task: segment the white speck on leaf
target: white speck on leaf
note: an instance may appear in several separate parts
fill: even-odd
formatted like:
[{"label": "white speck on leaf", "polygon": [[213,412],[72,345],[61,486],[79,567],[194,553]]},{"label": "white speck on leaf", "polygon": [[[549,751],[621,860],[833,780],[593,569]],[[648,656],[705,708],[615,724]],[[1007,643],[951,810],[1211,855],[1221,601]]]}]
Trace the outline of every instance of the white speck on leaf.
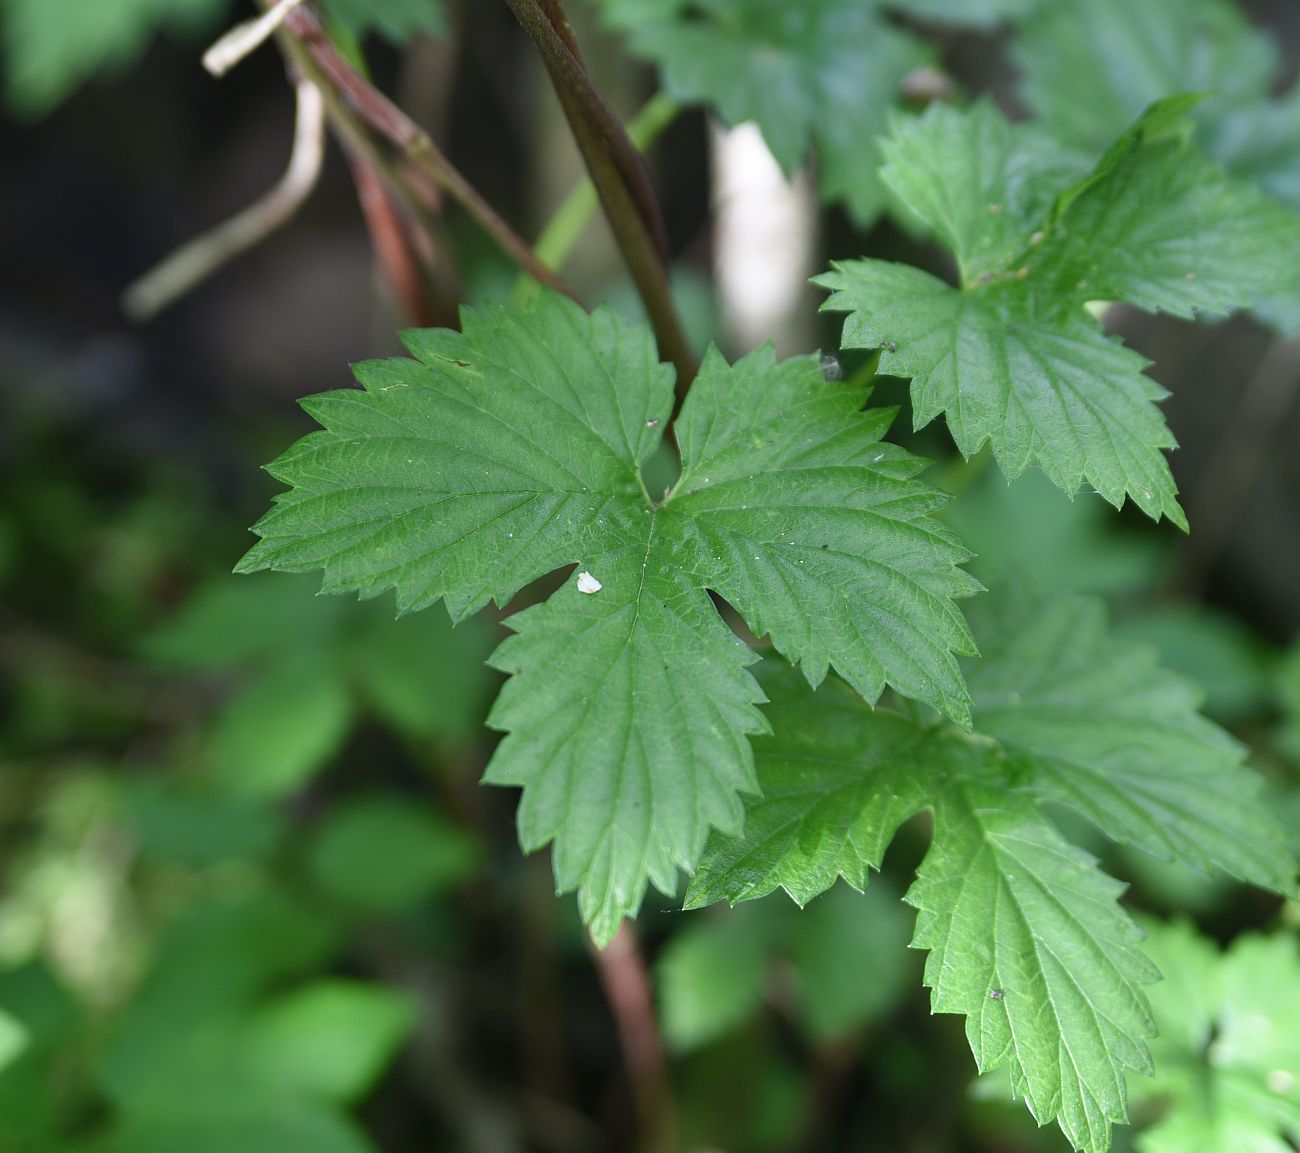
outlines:
[{"label": "white speck on leaf", "polygon": [[584,571],[578,575],[577,582],[577,587],[579,592],[584,594],[591,595],[600,591],[603,587],[600,581],[599,581],[588,572]]}]

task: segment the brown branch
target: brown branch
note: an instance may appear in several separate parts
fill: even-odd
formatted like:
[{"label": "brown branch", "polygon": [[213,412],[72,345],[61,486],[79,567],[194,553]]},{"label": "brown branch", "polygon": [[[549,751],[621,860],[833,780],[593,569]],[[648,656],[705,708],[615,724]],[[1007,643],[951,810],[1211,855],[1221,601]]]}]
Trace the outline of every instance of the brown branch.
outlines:
[{"label": "brown branch", "polygon": [[530,246],[496,212],[450,162],[427,133],[363,76],[339,53],[315,15],[305,7],[297,7],[286,16],[277,37],[282,48],[301,72],[320,86],[340,94],[366,126],[387,141],[449,194],[496,242],[513,261],[541,283],[576,300],[575,294],[535,256]]},{"label": "brown branch", "polygon": [[665,230],[644,161],[627,136],[626,130],[593,86],[579,55],[560,0],[505,0],[540,51],[557,94],[656,335],[661,356],[676,366],[679,404],[698,368],[670,293]]},{"label": "brown branch", "polygon": [[535,0],[564,50],[556,57],[555,68],[547,61],[553,80],[558,77],[577,103],[575,107],[592,125],[609,156],[614,160],[645,227],[650,233],[661,263],[666,269],[671,263],[666,231],[648,168],[641,153],[632,141],[624,125],[591,81],[561,0]]},{"label": "brown branch", "polygon": [[643,1149],[648,1153],[672,1153],[677,1147],[677,1131],[670,1078],[653,1002],[649,976],[632,925],[625,921],[605,950],[590,946],[603,990],[613,1015],[628,1074],[641,1134]]},{"label": "brown branch", "polygon": [[368,227],[377,263],[395,304],[407,325],[430,327],[438,323],[437,310],[418,255],[411,221],[403,219],[397,210],[393,195],[382,174],[363,151],[351,145],[344,145],[362,211]]},{"label": "brown branch", "polygon": [[349,162],[377,260],[396,301],[402,304],[411,323],[421,326],[455,325],[459,285],[456,270],[439,243],[442,190],[425,171],[386,151],[338,93],[328,87],[323,89],[330,126]]}]

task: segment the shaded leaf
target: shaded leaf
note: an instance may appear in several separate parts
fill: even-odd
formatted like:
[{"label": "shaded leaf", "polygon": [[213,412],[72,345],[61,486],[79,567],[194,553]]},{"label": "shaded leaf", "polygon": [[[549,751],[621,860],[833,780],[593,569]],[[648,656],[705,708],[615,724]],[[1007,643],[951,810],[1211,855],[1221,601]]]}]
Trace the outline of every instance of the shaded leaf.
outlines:
[{"label": "shaded leaf", "polygon": [[374,595],[392,586],[404,612],[444,599],[456,620],[564,565],[580,570],[545,602],[518,613],[492,664],[511,675],[488,721],[507,733],[485,775],[491,783],[525,786],[518,826],[526,850],[552,842],[559,888],[577,889],[584,917],[602,942],[639,906],[648,882],[672,893],[679,869],[693,869],[710,827],[738,829],[742,794],[755,787],[748,736],[765,730],[759,687],[745,669],[756,657],[723,623],[707,594],[717,592],[817,683],[832,665],[869,699],[889,684],[966,721],[966,695],[955,655],[972,647],[965,622],[951,600],[978,587],[958,566],[967,553],[931,516],[944,497],[915,479],[924,463],[882,440],[892,413],[862,410],[866,389],[826,380],[813,357],[777,363],[769,348],[729,367],[715,351],[707,356],[675,428],[683,456],[682,476],[660,504],[650,499],[640,472],[660,442],[671,405],[671,370],[657,363],[650,333],[602,309],[591,315],[555,295],[542,295],[525,310],[466,310],[463,332],[425,331],[406,335],[421,363],[394,360],[357,367],[365,391],[331,393],[306,402],[325,430],[304,438],[270,468],[292,488],[255,527],[261,538],[239,568],[325,569],[324,589]]}]

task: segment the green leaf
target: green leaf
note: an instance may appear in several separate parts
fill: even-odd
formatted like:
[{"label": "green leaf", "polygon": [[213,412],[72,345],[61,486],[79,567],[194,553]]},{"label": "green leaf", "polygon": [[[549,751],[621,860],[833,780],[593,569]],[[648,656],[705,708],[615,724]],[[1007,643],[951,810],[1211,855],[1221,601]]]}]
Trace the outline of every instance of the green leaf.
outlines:
[{"label": "green leaf", "polygon": [[281,813],[251,798],[188,785],[170,778],[127,778],[123,800],[132,835],[141,853],[167,862],[179,862],[197,869],[224,860],[243,858],[265,859],[282,841],[286,824]]},{"label": "green leaf", "polygon": [[395,44],[402,44],[417,34],[446,35],[450,30],[442,0],[323,0],[326,15],[357,37],[372,31],[377,32]]},{"label": "green leaf", "polygon": [[[171,1102],[231,1098],[231,1079],[244,1073],[238,1052],[231,1056],[232,1036],[240,1030],[260,995],[271,986],[321,965],[336,948],[336,931],[320,910],[297,904],[272,891],[235,901],[205,902],[192,908],[161,937],[150,972],[119,1018],[96,1060],[99,1089],[116,1106],[136,1113],[162,1110]],[[246,1096],[257,1090],[257,1077],[248,1076],[240,1086]],[[219,1066],[222,1076],[214,1080],[211,1071]]]},{"label": "green leaf", "polygon": [[805,0],[797,5],[778,0],[701,0],[694,4],[631,5],[617,0],[602,0],[614,25],[628,30],[631,51],[659,65],[665,90],[680,103],[708,103],[728,126],[756,120],[773,155],[787,173],[801,167],[814,143],[818,152],[821,193],[827,200],[844,202],[862,224],[870,222],[885,205],[878,177],[879,157],[875,142],[886,126],[886,111],[897,101],[902,77],[931,58],[925,45],[887,22],[876,0]]},{"label": "green leaf", "polygon": [[[913,957],[907,951],[910,929],[906,912],[892,886],[879,878],[866,893],[859,893],[845,885],[838,885],[797,913],[782,905],[787,915],[786,943],[799,1016],[814,1042],[823,1045],[846,1039],[859,1029],[886,1016],[903,1001],[913,974]],[[845,965],[846,955],[854,959],[853,965]]]},{"label": "green leaf", "polygon": [[944,517],[978,558],[970,563],[971,571],[991,589],[1007,579],[1021,581],[1040,593],[1061,592],[1137,596],[1160,584],[1170,564],[1169,540],[1118,522],[1105,502],[1087,491],[1068,498],[1039,471],[1029,472],[1011,485],[996,470],[984,468],[985,457],[959,467],[981,471],[973,483],[965,484],[962,472],[952,478],[961,495],[944,509]]},{"label": "green leaf", "polygon": [[1055,1117],[1077,1147],[1101,1153],[1109,1142],[1109,1126],[1125,1117],[1124,1070],[1149,1070],[1144,1040],[1152,1028],[1141,985],[1156,975],[1137,949],[1140,935],[1115,902],[1123,886],[1099,873],[1092,858],[1068,844],[1041,811],[1045,801],[1080,807],[1106,834],[1202,869],[1212,865],[1282,892],[1292,892],[1295,869],[1278,822],[1257,799],[1258,781],[1241,766],[1241,751],[1228,736],[1194,712],[1195,694],[1185,681],[1159,670],[1146,649],[1105,638],[1101,609],[1095,602],[1066,599],[1040,606],[1021,596],[995,601],[972,622],[986,656],[970,665],[976,732],[869,707],[833,681],[815,693],[773,661],[760,670],[775,733],[754,743],[761,797],[748,803],[744,836],[714,832],[687,891],[686,906],[749,900],[783,887],[801,904],[842,877],[862,889],[902,821],[926,807],[934,812],[933,843],[907,900],[919,908],[915,945],[932,950],[926,969],[936,1011],[966,1013],[968,1038],[981,1070],[1010,1064],[1013,1087],[1042,1123]]},{"label": "green leaf", "polygon": [[[1203,144],[1232,174],[1263,190],[1294,213],[1300,212],[1300,90],[1276,100],[1270,99],[1281,71],[1277,43],[1227,0],[1157,0],[1137,5],[1118,0],[1066,0],[1044,5],[1024,25],[1015,43],[1025,101],[1058,137],[1079,148],[1098,149],[1148,104],[1179,91],[1195,90],[1208,94],[1195,114]],[[1284,333],[1300,327],[1300,275],[1296,275],[1255,303],[1261,316]]]},{"label": "green leaf", "polygon": [[988,598],[975,628],[984,658],[969,668],[978,731],[994,738],[1040,799],[1068,804],[1086,816],[1114,841],[1132,844],[1164,860],[1176,861],[1204,873],[1214,867],[1269,890],[1294,892],[1295,864],[1286,848],[1285,831],[1260,798],[1260,779],[1244,767],[1244,748],[1196,711],[1201,695],[1192,683],[1159,668],[1153,650],[1108,637],[1101,605],[1079,598],[1035,605]]},{"label": "green leaf", "polygon": [[710,914],[676,933],[664,950],[656,967],[656,984],[665,1039],[678,1052],[690,1051],[724,1036],[753,1017],[764,1003],[775,926],[759,906],[720,916]]},{"label": "green leaf", "polygon": [[1149,994],[1161,1036],[1152,1044],[1158,1074],[1154,1082],[1135,1086],[1135,1096],[1164,1102],[1168,1108],[1159,1122],[1136,1139],[1140,1153],[1179,1153],[1190,1148],[1212,1153],[1285,1153],[1300,1136],[1300,1011],[1289,992],[1300,986],[1300,953],[1294,933],[1279,933],[1271,937],[1248,935],[1236,940],[1226,954],[1182,924],[1152,926],[1147,948],[1166,978]]},{"label": "green leaf", "polygon": [[1294,89],[1276,101],[1257,99],[1223,111],[1206,129],[1207,147],[1232,173],[1258,185],[1293,212],[1300,212],[1300,87]]},{"label": "green leaf", "polygon": [[232,1053],[263,1090],[284,1098],[345,1104],[357,1101],[370,1090],[415,1026],[415,1009],[406,993],[362,981],[318,980],[259,1008],[243,1026]]},{"label": "green leaf", "polygon": [[1161,665],[1198,684],[1205,694],[1204,712],[1224,724],[1256,719],[1268,711],[1273,660],[1269,647],[1241,619],[1201,602],[1184,602],[1145,607],[1141,612],[1121,620],[1118,627],[1118,635],[1158,651]]},{"label": "green leaf", "polygon": [[732,903],[762,897],[780,887],[802,906],[827,889],[842,875],[854,888],[866,889],[869,869],[878,869],[897,828],[929,802],[924,774],[933,742],[909,721],[884,710],[873,713],[864,725],[862,702],[837,681],[829,681],[814,697],[793,673],[778,662],[765,662],[758,671],[771,704],[765,709],[773,734],[754,743],[761,797],[746,806],[744,836],[713,835],[687,890],[685,908],[697,908],[724,898]]},{"label": "green leaf", "polygon": [[693,1050],[738,1029],[756,1016],[774,989],[817,1046],[841,1040],[892,1010],[903,998],[911,974],[908,919],[896,892],[885,882],[878,882],[864,894],[839,885],[798,912],[786,903],[758,902],[687,919],[665,948],[655,972],[666,1040],[677,1050]]},{"label": "green leaf", "polygon": [[345,602],[312,596],[317,587],[311,579],[263,578],[240,580],[222,577],[198,586],[176,613],[143,638],[140,648],[146,657],[165,666],[192,671],[231,671],[274,658],[281,653],[319,645],[324,638],[338,631],[350,608]]},{"label": "green leaf", "polygon": [[965,113],[936,104],[918,121],[898,124],[886,147],[885,179],[903,201],[955,254],[963,281],[957,289],[913,267],[869,259],[838,264],[817,282],[834,292],[824,309],[846,313],[843,347],[880,349],[880,372],[909,378],[917,427],[943,413],[960,451],[969,458],[988,442],[1008,478],[1016,478],[1033,462],[1068,493],[1087,483],[1118,508],[1128,496],[1153,518],[1164,516],[1187,527],[1163,451],[1176,444],[1155,404],[1165,391],[1142,373],[1147,362],[1106,335],[1084,307],[1091,300],[1122,300],[1188,317],[1198,310],[1222,311],[1276,289],[1294,274],[1290,258],[1300,234],[1295,221],[1261,194],[1232,180],[1191,146],[1179,116],[1188,101],[1177,98],[1149,109],[1082,181],[1071,174],[1076,162],[1032,131],[1011,126],[986,102]]},{"label": "green leaf", "polygon": [[915,479],[923,462],[882,441],[891,413],[862,410],[865,388],[825,380],[814,357],[777,364],[768,348],[729,368],[715,351],[707,357],[675,429],[684,455],[682,477],[660,504],[650,500],[640,470],[659,444],[672,402],[671,371],[657,363],[650,333],[602,309],[591,315],[555,295],[542,295],[525,310],[466,310],[463,332],[423,331],[405,338],[422,363],[398,360],[358,366],[365,391],[328,393],[305,404],[323,425],[270,467],[291,489],[255,527],[261,538],[239,569],[325,570],[324,590],[374,595],[392,586],[404,612],[444,599],[456,620],[565,565],[581,569],[547,600],[514,616],[492,663],[511,675],[488,721],[507,732],[487,771],[488,782],[525,786],[519,817],[520,840],[529,851],[553,840],[558,887],[577,890],[584,917],[603,941],[639,906],[648,881],[672,893],[678,870],[693,868],[710,827],[739,828],[741,794],[755,787],[748,735],[764,731],[760,689],[745,668],[756,658],[720,619],[707,590],[723,597],[816,683],[831,664],[865,696],[875,700],[887,683],[966,721],[966,694],[954,653],[971,651],[969,632],[951,600],[978,587],[958,566],[967,553],[931,516],[944,497]]},{"label": "green leaf", "polygon": [[491,647],[490,631],[477,621],[454,630],[443,613],[430,613],[407,621],[394,621],[391,604],[382,601],[360,604],[313,596],[317,582],[270,577],[239,580],[225,577],[201,587],[175,616],[143,641],[144,654],[161,664],[193,671],[250,672],[215,717],[210,748],[221,781],[237,794],[276,797],[301,787],[338,752],[362,703],[397,731],[416,739],[464,740],[476,731],[484,715],[490,674],[481,666]]},{"label": "green leaf", "polygon": [[298,789],[338,751],[352,724],[351,703],[337,672],[313,653],[283,663],[246,685],[219,714],[211,736],[213,761],[221,784],[237,794],[260,797],[276,797]]},{"label": "green leaf", "polygon": [[1116,902],[1123,886],[1100,873],[1091,857],[1067,843],[1029,800],[996,783],[957,778],[940,793],[935,804],[934,843],[905,899],[919,910],[914,946],[930,950],[924,979],[932,991],[932,1011],[966,1014],[966,1035],[981,1073],[1009,1063],[1013,1086],[1041,1125],[1055,1118],[1076,1148],[1103,1153],[1110,1145],[1110,1125],[1127,1121],[1125,1071],[1151,1072],[1151,1060],[1143,1039],[1155,1032],[1142,986],[1160,975],[1138,948],[1142,935]]},{"label": "green leaf", "polygon": [[6,98],[11,109],[23,117],[38,118],[49,113],[87,79],[98,72],[121,72],[136,60],[159,29],[184,33],[207,31],[221,14],[230,8],[229,0],[5,0],[0,6],[0,34],[5,62]]},{"label": "green leaf", "polygon": [[[1042,1123],[1055,1117],[1078,1146],[1099,1152],[1106,1148],[1110,1123],[1124,1119],[1123,1069],[1149,1067],[1141,1040],[1151,1029],[1139,984],[1155,975],[1135,948],[1140,935],[1114,901],[1122,887],[1096,871],[1091,858],[1064,842],[1027,794],[1014,791],[998,751],[991,741],[929,730],[883,711],[872,712],[827,685],[814,696],[790,680],[789,691],[801,693],[802,726],[792,715],[777,723],[777,736],[757,747],[764,797],[749,809],[744,842],[715,835],[687,894],[688,906],[721,897],[742,901],[782,885],[799,899],[842,874],[855,886],[864,885],[868,866],[876,867],[899,820],[924,806],[935,810],[934,842],[907,900],[921,909],[914,945],[933,950],[926,969],[935,1011],[967,1013],[967,1037],[982,1071],[1010,1063],[1014,1087]],[[769,756],[769,743],[791,746],[793,733],[802,733],[803,750],[788,757]],[[851,726],[873,759],[863,764],[842,740]],[[855,780],[857,813],[842,782]],[[792,801],[780,795],[786,784],[799,789]]]},{"label": "green leaf", "polygon": [[1255,28],[1237,5],[1226,0],[1149,0],[1137,5],[1118,0],[1057,0],[1043,4],[1019,29],[1014,43],[1023,96],[1035,115],[1045,121],[1054,134],[1075,147],[1091,151],[1102,149],[1145,108],[1166,96],[1192,91],[1210,94],[1208,111],[1213,114],[1216,103],[1256,102],[1267,99],[1278,64],[1278,51],[1267,35]]},{"label": "green leaf", "polygon": [[31,1041],[30,1032],[23,1022],[0,1007],[0,1074],[29,1048]]},{"label": "green leaf", "polygon": [[174,1153],[182,1148],[188,1153],[377,1153],[374,1145],[353,1122],[327,1109],[296,1103],[271,1106],[234,1101],[185,1102],[127,1118],[115,1127],[105,1146],[106,1153]]},{"label": "green leaf", "polygon": [[470,836],[438,814],[407,800],[377,797],[348,802],[332,812],[314,840],[307,863],[318,886],[353,908],[386,912],[404,911],[430,895],[467,881],[479,864],[479,848]]},{"label": "green leaf", "polygon": [[452,629],[444,613],[434,612],[407,619],[395,619],[385,602],[382,613],[362,613],[361,627],[347,635],[347,658],[354,684],[371,711],[395,730],[411,737],[449,741],[467,741],[478,732],[485,716],[493,677],[482,667],[494,640],[488,628],[476,620]]}]

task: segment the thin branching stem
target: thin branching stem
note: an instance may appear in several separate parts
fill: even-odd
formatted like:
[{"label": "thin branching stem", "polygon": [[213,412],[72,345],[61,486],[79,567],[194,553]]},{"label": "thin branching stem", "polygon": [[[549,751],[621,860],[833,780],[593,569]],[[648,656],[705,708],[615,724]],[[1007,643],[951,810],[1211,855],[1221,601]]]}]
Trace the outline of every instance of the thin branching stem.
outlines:
[{"label": "thin branching stem", "polygon": [[627,1069],[645,1153],[672,1153],[677,1147],[676,1119],[671,1086],[662,1038],[655,1012],[649,976],[635,931],[630,922],[624,922],[604,950],[590,946],[600,981],[612,1013]]},{"label": "thin branching stem", "polygon": [[300,71],[323,88],[337,90],[366,126],[401,152],[409,162],[425,172],[483,228],[511,259],[536,280],[576,300],[576,296],[553,271],[546,267],[527,244],[460,173],[426,132],[354,68],[337,49],[315,15],[305,7],[296,8],[284,19],[278,41]]}]

